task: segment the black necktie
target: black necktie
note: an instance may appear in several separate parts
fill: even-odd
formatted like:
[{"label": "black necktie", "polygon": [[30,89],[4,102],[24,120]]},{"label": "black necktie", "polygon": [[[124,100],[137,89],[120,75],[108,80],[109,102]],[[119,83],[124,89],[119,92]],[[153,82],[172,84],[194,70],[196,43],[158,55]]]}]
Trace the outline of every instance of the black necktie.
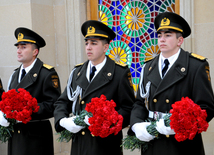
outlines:
[{"label": "black necktie", "polygon": [[165,65],[163,69],[162,70],[162,76],[163,78],[168,68],[169,63],[168,59],[165,59],[164,62]]},{"label": "black necktie", "polygon": [[95,73],[96,69],[95,65],[94,67],[93,65],[92,70],[90,74],[90,82],[93,77]]},{"label": "black necktie", "polygon": [[26,73],[25,69],[22,69],[21,80],[23,79],[26,74]]}]

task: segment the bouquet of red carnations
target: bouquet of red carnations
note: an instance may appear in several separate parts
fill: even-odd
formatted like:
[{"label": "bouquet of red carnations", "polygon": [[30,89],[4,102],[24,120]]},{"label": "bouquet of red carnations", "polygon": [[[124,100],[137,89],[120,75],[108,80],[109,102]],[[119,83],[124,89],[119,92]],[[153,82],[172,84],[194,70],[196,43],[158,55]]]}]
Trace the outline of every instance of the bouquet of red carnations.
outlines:
[{"label": "bouquet of red carnations", "polygon": [[[206,110],[202,110],[199,105],[195,104],[192,100],[187,97],[186,98],[182,97],[181,101],[178,101],[173,104],[172,103],[172,108],[168,114],[163,117],[165,124],[165,126],[169,127],[170,126],[173,130],[174,128],[175,135],[175,139],[179,142],[188,139],[192,140],[195,136],[197,133],[201,133],[202,131],[206,131],[209,125],[206,121],[206,119],[207,115]],[[123,145],[125,149],[131,149],[132,152],[136,148],[140,149],[140,148],[144,151],[149,148],[148,147],[149,143],[147,142],[141,141],[134,136],[131,136],[127,135],[127,137],[123,139],[123,142],[122,147]],[[156,136],[156,138],[160,138],[158,136],[159,133],[155,129],[156,125],[156,121],[153,121],[150,126],[150,127],[151,128],[146,130],[152,135]]]},{"label": "bouquet of red carnations", "polygon": [[170,110],[171,115],[172,114],[170,118],[170,126],[175,132],[175,139],[179,142],[188,139],[192,140],[195,136],[197,133],[201,133],[202,131],[206,131],[209,125],[206,120],[207,115],[206,110],[202,110],[200,106],[196,104],[190,99],[188,97],[184,98],[184,97],[179,101],[178,101],[171,105],[173,109]]},{"label": "bouquet of red carnations", "polygon": [[[104,138],[112,134],[116,135],[120,131],[122,130],[123,117],[115,110],[116,104],[113,100],[110,101],[106,100],[106,96],[101,94],[100,98],[96,97],[92,98],[91,102],[87,104],[85,110],[84,110],[74,119],[74,123],[77,125],[87,127],[87,124],[84,122],[85,116],[89,116],[89,124],[88,129],[90,130],[91,134],[95,136],[99,136],[102,138]],[[57,140],[60,142],[65,141],[65,142],[69,142],[73,136],[75,136],[76,135],[72,133],[67,130],[62,130],[64,131],[60,132],[60,136]]]},{"label": "bouquet of red carnations", "polygon": [[36,99],[32,97],[30,93],[24,89],[23,88],[19,88],[17,92],[15,89],[12,89],[7,92],[4,92],[2,96],[2,101],[0,101],[0,110],[4,113],[4,117],[7,119],[10,124],[8,127],[6,127],[0,126],[0,139],[2,142],[6,142],[11,137],[11,133],[13,129],[13,125],[17,122],[15,121],[20,121],[25,124],[29,122],[32,119],[31,116],[34,111],[34,113],[38,112],[39,108],[38,104]]},{"label": "bouquet of red carnations", "polygon": [[110,135],[111,134],[117,135],[119,131],[123,130],[122,129],[123,117],[115,110],[116,104],[113,100],[110,101],[106,100],[106,96],[102,95],[101,94],[100,98],[96,97],[97,98],[92,98],[91,102],[87,104],[85,110],[93,115],[89,119],[89,124],[90,122],[89,130],[90,130],[92,135],[97,136],[101,136],[99,137],[104,138]]}]

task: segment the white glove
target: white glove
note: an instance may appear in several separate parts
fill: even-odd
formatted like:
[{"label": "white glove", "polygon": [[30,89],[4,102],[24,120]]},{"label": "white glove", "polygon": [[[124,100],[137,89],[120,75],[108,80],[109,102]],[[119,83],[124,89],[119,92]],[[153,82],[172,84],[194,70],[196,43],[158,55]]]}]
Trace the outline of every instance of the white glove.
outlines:
[{"label": "white glove", "polygon": [[8,127],[10,124],[4,117],[3,115],[5,114],[1,111],[0,112],[0,124],[1,126]]},{"label": "white glove", "polygon": [[85,127],[77,125],[74,123],[74,120],[76,116],[72,116],[74,117],[64,118],[62,118],[59,123],[60,125],[69,131],[73,133],[77,133],[78,132]]},{"label": "white glove", "polygon": [[146,128],[152,123],[150,122],[144,122],[140,123],[137,123],[132,126],[132,130],[134,131],[137,138],[142,141],[148,142],[155,138],[155,136],[153,136],[150,134],[148,132]]},{"label": "white glove", "polygon": [[164,119],[160,119],[157,123],[156,121],[156,126],[157,124],[156,128],[158,132],[164,135],[174,135],[175,133],[173,129],[170,128],[172,127],[167,127],[165,126]]},{"label": "white glove", "polygon": [[89,119],[88,115],[86,115],[84,119],[84,122],[89,126],[90,126]]}]

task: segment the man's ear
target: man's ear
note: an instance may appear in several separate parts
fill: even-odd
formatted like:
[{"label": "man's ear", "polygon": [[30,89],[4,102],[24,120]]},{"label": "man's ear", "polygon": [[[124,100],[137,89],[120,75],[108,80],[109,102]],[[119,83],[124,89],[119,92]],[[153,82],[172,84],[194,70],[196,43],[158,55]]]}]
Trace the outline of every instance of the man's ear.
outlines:
[{"label": "man's ear", "polygon": [[38,55],[39,51],[38,49],[34,49],[33,52],[33,56],[37,57],[36,56]]},{"label": "man's ear", "polygon": [[104,47],[104,53],[106,53],[109,48],[109,44],[105,44]]},{"label": "man's ear", "polygon": [[179,48],[182,44],[184,40],[184,38],[182,36],[178,38],[178,42],[177,46],[179,46]]}]

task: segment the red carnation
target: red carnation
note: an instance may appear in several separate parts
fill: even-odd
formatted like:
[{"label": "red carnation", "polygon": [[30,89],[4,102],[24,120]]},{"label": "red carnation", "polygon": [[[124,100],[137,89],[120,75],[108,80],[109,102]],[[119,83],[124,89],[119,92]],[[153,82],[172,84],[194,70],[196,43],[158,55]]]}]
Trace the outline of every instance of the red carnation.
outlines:
[{"label": "red carnation", "polygon": [[19,88],[17,92],[15,89],[12,89],[7,92],[4,92],[2,95],[2,100],[0,103],[0,109],[4,114],[6,119],[10,122],[10,126],[8,127],[6,127],[0,126],[1,128],[0,140],[4,142],[6,142],[9,138],[12,135],[10,134],[13,129],[13,125],[17,122],[15,121],[21,121],[21,122],[26,124],[27,123],[32,119],[31,116],[34,111],[34,113],[38,112],[39,108],[37,101],[35,98],[33,98],[29,92],[22,88]]},{"label": "red carnation", "polygon": [[173,109],[170,110],[171,115],[172,114],[170,118],[171,122],[170,123],[171,128],[174,129],[175,133],[175,139],[180,142],[185,140],[188,139],[192,140],[195,136],[197,133],[201,133],[202,131],[206,131],[209,125],[206,121],[206,119],[207,115],[206,110],[202,110],[199,105],[195,104],[192,100],[187,97],[185,99],[184,97],[179,101],[175,102],[172,106]]},{"label": "red carnation", "polygon": [[96,97],[97,98],[92,98],[91,102],[87,104],[85,110],[90,113],[92,113],[93,116],[89,118],[89,124],[90,122],[89,130],[90,130],[92,135],[97,136],[104,138],[110,135],[110,134],[114,134],[114,135],[118,134],[118,132],[122,130],[123,117],[115,110],[116,104],[113,100],[110,101],[106,100],[106,96],[105,95],[101,95],[100,98]]}]

